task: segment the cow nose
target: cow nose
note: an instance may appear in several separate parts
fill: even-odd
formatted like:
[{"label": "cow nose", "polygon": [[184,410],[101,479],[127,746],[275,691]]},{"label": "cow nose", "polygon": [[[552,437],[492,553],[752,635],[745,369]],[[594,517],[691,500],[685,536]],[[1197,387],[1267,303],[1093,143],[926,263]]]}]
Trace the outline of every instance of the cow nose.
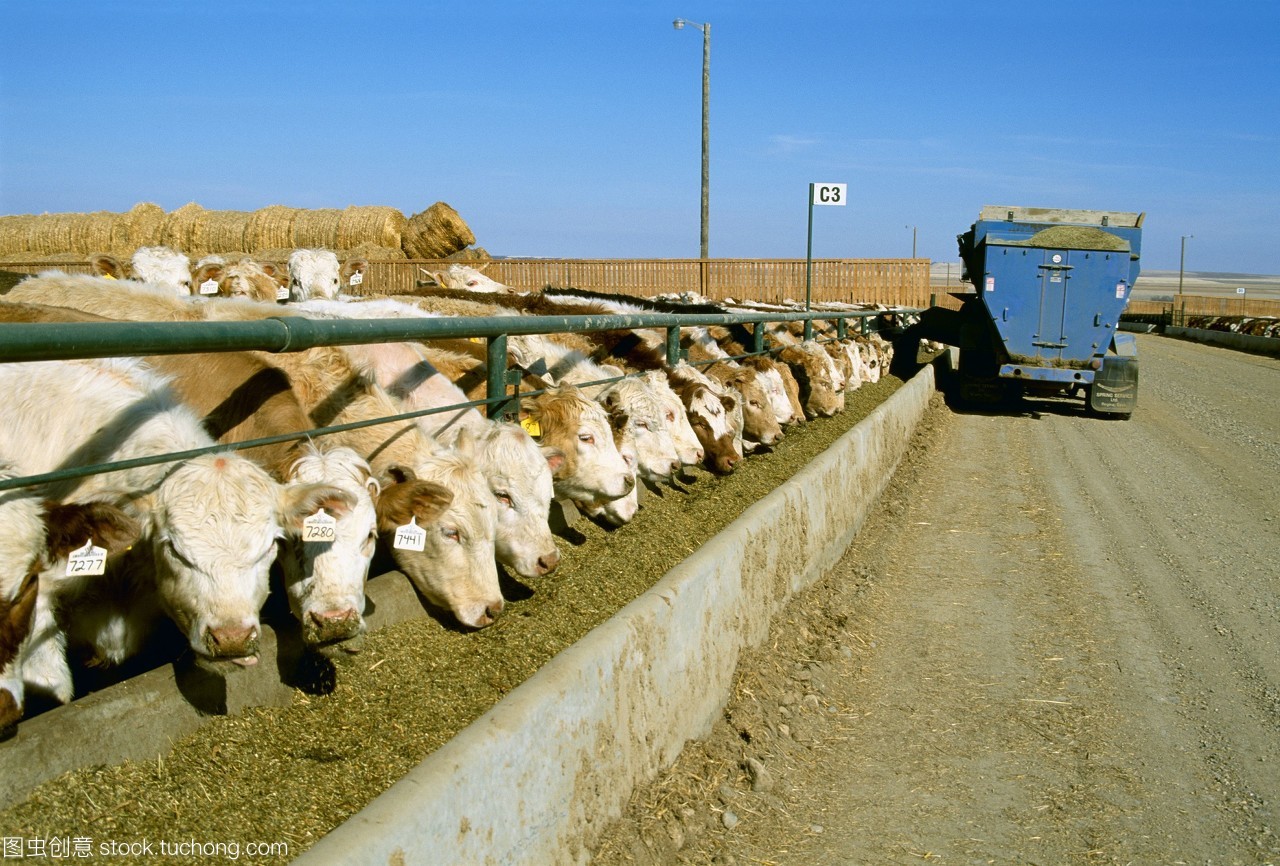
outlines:
[{"label": "cow nose", "polygon": [[205,643],[212,657],[242,657],[256,654],[258,650],[258,632],[256,624],[247,626],[239,626],[207,627],[206,632]]},{"label": "cow nose", "polygon": [[736,454],[730,454],[721,457],[717,464],[719,471],[726,474],[733,471],[740,459]]},{"label": "cow nose", "polygon": [[354,607],[348,607],[321,611],[311,611],[308,616],[309,620],[304,636],[309,643],[324,643],[351,638],[360,632],[361,616]]},{"label": "cow nose", "polygon": [[504,608],[504,600],[500,598],[494,602],[488,603],[485,608],[485,613],[477,617],[475,627],[480,628],[485,627],[493,623]]},{"label": "cow nose", "polygon": [[557,550],[554,549],[539,557],[537,561],[537,570],[539,575],[545,575],[554,571],[558,566],[560,560],[560,556]]}]

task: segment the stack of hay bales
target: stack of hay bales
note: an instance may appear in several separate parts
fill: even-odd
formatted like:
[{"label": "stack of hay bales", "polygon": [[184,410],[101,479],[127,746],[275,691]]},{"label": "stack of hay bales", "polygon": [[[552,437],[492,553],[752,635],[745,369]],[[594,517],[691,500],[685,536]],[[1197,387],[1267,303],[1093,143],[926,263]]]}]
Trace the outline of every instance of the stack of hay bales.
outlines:
[{"label": "stack of hay bales", "polygon": [[379,206],[350,206],[344,209],[304,209],[273,205],[254,211],[214,211],[192,202],[167,214],[156,204],[140,203],[124,214],[109,212],[0,216],[0,261],[41,261],[103,253],[126,257],[140,246],[165,245],[181,251],[194,259],[214,253],[225,256],[250,255],[266,259],[284,260],[296,248],[322,248],[336,251],[341,257],[358,256],[377,261],[411,258],[464,257],[470,259],[488,259],[487,252],[470,248],[475,242],[474,235],[454,209],[442,201],[408,219],[397,208]]}]

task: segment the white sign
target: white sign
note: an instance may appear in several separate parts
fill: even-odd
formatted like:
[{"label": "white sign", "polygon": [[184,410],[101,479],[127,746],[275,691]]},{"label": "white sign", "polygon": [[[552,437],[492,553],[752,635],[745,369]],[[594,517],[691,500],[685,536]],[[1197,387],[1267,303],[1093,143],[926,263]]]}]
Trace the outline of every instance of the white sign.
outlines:
[{"label": "white sign", "polygon": [[847,183],[813,183],[812,188],[813,195],[811,205],[845,206],[847,198]]},{"label": "white sign", "polygon": [[1237,287],[1236,289],[1236,293],[1242,295],[1246,294],[1246,289],[1243,287]]}]

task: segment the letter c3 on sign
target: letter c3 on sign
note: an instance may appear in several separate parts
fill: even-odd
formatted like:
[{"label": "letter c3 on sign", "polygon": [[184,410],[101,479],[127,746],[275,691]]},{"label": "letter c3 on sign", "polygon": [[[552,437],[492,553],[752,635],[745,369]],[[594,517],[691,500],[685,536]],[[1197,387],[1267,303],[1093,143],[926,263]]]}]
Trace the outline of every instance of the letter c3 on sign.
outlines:
[{"label": "letter c3 on sign", "polygon": [[847,183],[814,183],[812,205],[845,206],[847,199]]}]

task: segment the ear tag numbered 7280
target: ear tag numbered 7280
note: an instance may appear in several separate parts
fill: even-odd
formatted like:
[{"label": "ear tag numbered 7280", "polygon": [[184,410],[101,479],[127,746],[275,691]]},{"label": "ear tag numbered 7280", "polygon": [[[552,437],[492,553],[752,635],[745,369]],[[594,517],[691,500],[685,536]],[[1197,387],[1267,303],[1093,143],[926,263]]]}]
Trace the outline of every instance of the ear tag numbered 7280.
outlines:
[{"label": "ear tag numbered 7280", "polygon": [[411,523],[397,527],[393,540],[393,548],[421,552],[425,550],[426,532],[416,524],[416,517],[411,517]]},{"label": "ear tag numbered 7280", "polygon": [[315,513],[304,519],[302,538],[304,542],[332,542],[336,540],[336,519],[321,508]]},{"label": "ear tag numbered 7280", "polygon": [[94,546],[91,538],[84,546],[71,552],[68,557],[67,575],[89,576],[104,575],[108,551],[105,548]]}]

